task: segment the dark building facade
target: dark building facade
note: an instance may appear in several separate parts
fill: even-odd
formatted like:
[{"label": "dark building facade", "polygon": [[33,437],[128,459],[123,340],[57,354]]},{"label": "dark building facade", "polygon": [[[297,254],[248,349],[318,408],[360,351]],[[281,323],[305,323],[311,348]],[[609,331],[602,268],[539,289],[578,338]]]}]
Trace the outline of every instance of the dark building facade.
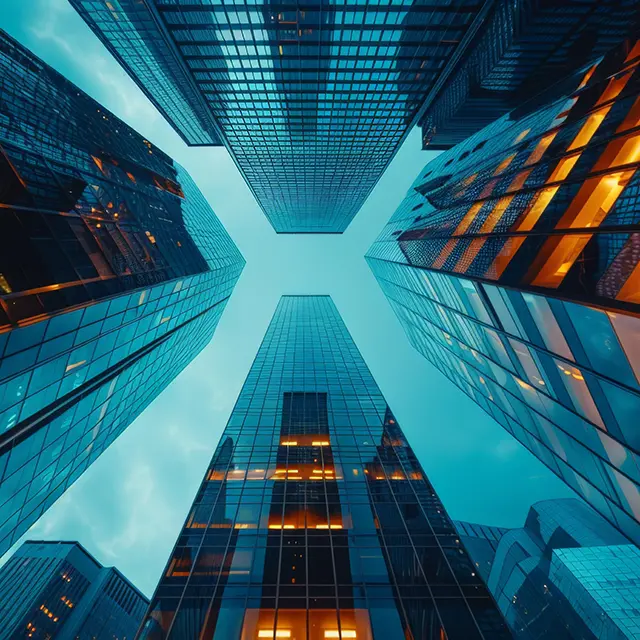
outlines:
[{"label": "dark building facade", "polygon": [[639,162],[640,46],[626,43],[603,59],[579,71],[555,99],[517,120],[505,117],[429,163],[368,253],[367,260],[416,349],[455,383],[620,530],[636,542],[640,542],[640,483],[638,420],[640,409],[640,362],[637,347],[640,330],[640,264],[637,196],[640,183]]},{"label": "dark building facade", "polygon": [[207,3],[190,0],[120,0],[107,3],[90,0],[71,0],[72,5],[189,144],[208,144],[206,139],[222,139],[276,231],[290,233],[343,233],[378,180],[416,118],[418,110],[483,4],[472,0],[402,0],[398,2],[329,3],[261,2],[253,4]]},{"label": "dark building facade", "polygon": [[4,33],[0,32],[0,325],[0,553],[5,552],[198,353],[208,343],[245,261],[184,169]]},{"label": "dark building facade", "polygon": [[148,606],[148,600],[115,568],[105,568],[77,542],[42,541],[26,541],[0,569],[0,640],[133,640]]},{"label": "dark building facade", "polygon": [[568,73],[581,67],[588,61],[603,55],[626,38],[635,35],[640,24],[640,8],[635,0],[530,0],[519,2],[504,0],[484,2],[484,10],[472,38],[466,38],[455,63],[449,65],[439,82],[438,90],[431,93],[419,119],[425,149],[448,149],[534,97],[539,97],[543,89],[563,79]]},{"label": "dark building facade", "polygon": [[467,551],[472,559],[484,581],[488,581],[496,551],[501,538],[510,530],[506,528],[484,525],[460,521],[454,521],[455,526]]},{"label": "dark building facade", "polygon": [[329,296],[286,296],[281,299],[157,589],[139,638],[183,640],[201,637],[217,640],[255,640],[274,637],[296,640],[354,639],[361,640],[466,640],[510,637],[443,507],[350,336]]},{"label": "dark building facade", "polygon": [[487,548],[494,547],[486,580],[515,637],[522,640],[625,640],[638,638],[640,631],[640,551],[585,503],[576,499],[542,501],[532,506],[523,528],[505,530],[496,544],[496,528],[462,522],[455,523],[464,544],[476,564],[481,567],[488,559]]}]

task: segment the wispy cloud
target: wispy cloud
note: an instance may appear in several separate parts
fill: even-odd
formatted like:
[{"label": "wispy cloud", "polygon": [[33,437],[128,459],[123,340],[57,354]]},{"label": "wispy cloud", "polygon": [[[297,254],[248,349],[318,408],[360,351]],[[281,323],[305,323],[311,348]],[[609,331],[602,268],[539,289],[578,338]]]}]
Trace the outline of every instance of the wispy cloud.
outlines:
[{"label": "wispy cloud", "polygon": [[[96,37],[91,46],[87,46],[84,38],[82,47],[78,46],[78,41],[69,30],[69,21],[79,20],[74,10],[66,0],[39,0],[39,10],[34,12],[34,18],[30,28],[31,34],[37,39],[51,44],[67,57],[75,73],[81,72],[87,78],[87,84],[82,87],[128,122],[144,122],[147,127],[160,116],[142,93],[126,78],[125,74]],[[79,28],[85,28],[81,23]]]}]

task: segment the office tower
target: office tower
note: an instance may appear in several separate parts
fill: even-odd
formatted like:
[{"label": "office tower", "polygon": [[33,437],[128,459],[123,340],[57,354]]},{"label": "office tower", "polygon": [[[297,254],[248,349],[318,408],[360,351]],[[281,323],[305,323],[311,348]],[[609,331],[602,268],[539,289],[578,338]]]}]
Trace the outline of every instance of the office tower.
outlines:
[{"label": "office tower", "polygon": [[295,640],[355,639],[360,640],[464,640],[509,638],[501,618],[461,544],[453,526],[354,343],[329,296],[284,296],[280,301],[159,584],[139,638],[180,640],[202,637],[218,640],[285,638]]},{"label": "office tower", "polygon": [[5,34],[0,32],[0,327],[0,554],[5,552],[208,343],[245,261],[185,170],[158,149]]},{"label": "office tower", "polygon": [[505,531],[495,547],[494,527],[455,522],[463,543],[479,568],[488,557],[484,552],[477,557],[474,552],[485,535],[489,533],[488,545],[494,546],[494,555],[486,581],[514,635],[518,640],[595,640],[599,638],[622,640],[637,638],[640,633],[640,586],[638,582],[640,567],[640,551],[584,502],[574,499],[540,501],[531,508],[524,527]]},{"label": "office tower", "polygon": [[415,121],[422,104],[473,22],[482,3],[471,0],[405,0],[377,3],[317,3],[304,6],[297,2],[240,4],[171,0],[119,0],[107,3],[90,0],[71,0],[72,5],[188,144],[213,144],[218,138],[225,144],[275,230],[281,233],[342,233],[360,208]]},{"label": "office tower", "polygon": [[0,569],[0,639],[5,640],[72,640],[81,639],[102,640],[132,640],[148,607],[149,601],[114,567],[104,568],[79,542],[51,541],[26,541]]},{"label": "office tower", "polygon": [[640,10],[635,0],[539,0],[524,2],[499,0],[485,2],[476,23],[472,38],[467,37],[460,45],[456,64],[449,64],[439,80],[438,91],[432,91],[419,119],[425,149],[448,149],[514,109],[518,110],[524,103],[540,94],[546,88],[583,66],[585,62],[603,55],[626,38],[636,34],[640,23]]},{"label": "office tower", "polygon": [[640,177],[637,168],[640,159],[638,45],[618,48],[565,83],[559,96],[520,119],[504,117],[427,165],[367,255],[368,261],[414,347],[595,508],[636,543],[640,542],[639,435],[640,319],[640,276],[637,196]]}]

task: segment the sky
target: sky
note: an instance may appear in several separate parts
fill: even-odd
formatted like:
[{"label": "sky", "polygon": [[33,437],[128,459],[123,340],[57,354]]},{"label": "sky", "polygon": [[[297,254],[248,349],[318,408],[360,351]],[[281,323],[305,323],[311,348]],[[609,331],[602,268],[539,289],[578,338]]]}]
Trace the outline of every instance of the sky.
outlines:
[{"label": "sky", "polygon": [[27,533],[23,539],[78,540],[104,565],[116,566],[148,596],[152,595],[281,294],[330,294],[387,400],[452,518],[508,527],[521,526],[531,504],[542,499],[574,496],[570,489],[422,357],[411,346],[363,257],[403,197],[417,174],[436,153],[421,151],[418,130],[413,131],[344,235],[276,235],[224,148],[188,148],[99,42],[65,0],[0,0],[0,27],[182,164],[190,173],[248,262],[221,320],[213,340],[188,367]]}]

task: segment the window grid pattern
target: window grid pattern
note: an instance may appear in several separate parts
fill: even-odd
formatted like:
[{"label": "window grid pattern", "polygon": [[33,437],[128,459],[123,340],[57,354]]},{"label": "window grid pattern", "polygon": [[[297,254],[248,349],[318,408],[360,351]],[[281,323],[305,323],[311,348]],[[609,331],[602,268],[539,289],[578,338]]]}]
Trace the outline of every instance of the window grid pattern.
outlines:
[{"label": "window grid pattern", "polygon": [[499,283],[637,312],[640,272],[638,205],[640,146],[639,116],[640,74],[640,45],[616,48],[602,60],[581,70],[573,79],[571,89],[521,118],[506,116],[428,164],[369,252],[374,257]]},{"label": "window grid pattern", "polygon": [[251,640],[268,637],[287,637],[297,640],[320,640],[337,637],[372,640],[504,638],[509,637],[454,528],[329,297],[321,296],[284,296],[280,302],[155,593],[141,636],[144,640],[194,638],[201,633],[216,640]]},{"label": "window grid pattern", "polygon": [[[149,602],[115,569],[101,567],[79,543],[50,541],[26,541],[0,569],[0,613],[3,623],[0,635],[1,640],[44,640],[54,637],[59,640],[74,640],[78,638],[91,638],[95,640],[107,640],[133,638]],[[117,602],[112,596],[117,595]]]},{"label": "window grid pattern", "polygon": [[640,603],[639,590],[640,552],[637,547],[631,545],[585,548],[568,548],[555,550],[551,562],[551,577],[576,611],[584,620],[587,626],[602,635],[602,631],[612,626],[616,628],[617,636],[611,631],[611,637],[636,638],[640,635]]},{"label": "window grid pattern", "polygon": [[5,34],[0,32],[0,173],[3,179],[2,203],[3,207],[0,260],[0,553],[5,552],[208,343],[245,262],[205,199],[184,169]]},{"label": "window grid pattern", "polygon": [[279,233],[343,233],[385,169],[426,96],[481,6],[474,0],[332,2],[319,4],[249,2],[217,3],[201,0],[156,0],[144,4],[126,0],[106,4],[96,0],[72,0],[74,7],[144,89],[166,105],[165,95],[148,76],[168,55],[155,53],[163,40],[166,51],[178,56],[184,73],[174,77],[167,90],[173,92],[184,74],[206,102],[221,135],[270,222]]},{"label": "window grid pattern", "polygon": [[[414,347],[619,529],[636,542],[640,540],[639,443],[636,426],[640,403],[640,355],[636,347],[640,328],[634,296],[638,289],[634,274],[640,259],[633,251],[636,221],[637,158],[622,151],[640,149],[637,127],[628,127],[638,108],[640,48],[629,43],[578,73],[568,93],[537,108],[521,119],[501,120],[429,163],[366,257]],[[565,241],[577,241],[556,274],[544,268]],[[560,277],[560,286],[535,280],[545,274]],[[507,264],[501,273],[493,267]]]},{"label": "window grid pattern", "polygon": [[640,477],[635,417],[640,397],[638,390],[638,364],[635,347],[638,328],[637,318],[581,305],[438,273],[372,259],[370,265],[413,345],[424,356],[601,513],[634,540],[640,539],[638,485]]},{"label": "window grid pattern", "polygon": [[426,109],[420,121],[425,149],[449,149],[539,93],[541,87],[548,87],[561,80],[572,70],[581,67],[585,61],[605,54],[627,37],[633,36],[638,24],[637,6],[633,0],[595,0],[577,3],[539,2],[529,0],[517,3],[497,2],[484,20],[485,27],[472,42],[464,59],[448,80],[443,90]]},{"label": "window grid pattern", "polygon": [[[580,586],[580,567],[568,562],[564,568],[558,560],[565,554],[590,557],[603,564],[611,557],[631,557],[631,566],[636,564],[636,548],[584,502],[576,499],[544,500],[532,506],[523,527],[505,532],[498,541],[487,582],[515,637],[524,640],[546,637],[550,634],[559,640],[608,638],[618,640],[637,637],[625,631],[637,625],[638,609],[628,602],[637,598],[634,592],[635,582],[623,579],[615,580],[616,561],[609,564],[598,587],[588,579]],[[472,539],[477,542],[489,528],[472,526],[477,536]],[[470,554],[474,560],[483,559],[482,552],[478,557],[470,547]],[[463,542],[469,549],[468,539],[463,532]],[[489,535],[486,542],[493,545],[493,536]],[[598,599],[608,603],[602,607]],[[465,530],[469,523],[460,523]]]}]

